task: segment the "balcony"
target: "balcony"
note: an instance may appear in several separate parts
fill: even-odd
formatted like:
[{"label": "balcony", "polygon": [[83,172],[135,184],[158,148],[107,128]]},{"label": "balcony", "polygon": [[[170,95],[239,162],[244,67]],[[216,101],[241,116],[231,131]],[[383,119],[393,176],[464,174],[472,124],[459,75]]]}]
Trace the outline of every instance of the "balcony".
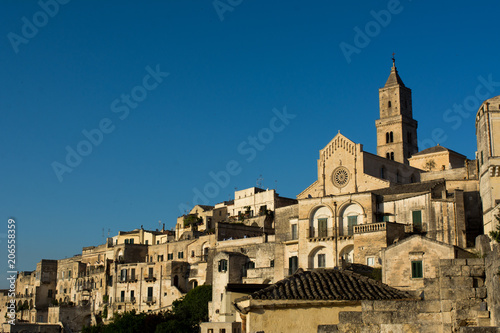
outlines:
[{"label": "balcony", "polygon": [[134,304],[136,302],[136,298],[134,297],[117,297],[116,302],[117,303],[129,303]]},{"label": "balcony", "polygon": [[135,276],[128,277],[124,276],[120,276],[118,282],[121,283],[128,283],[137,282],[137,277]]},{"label": "balcony", "polygon": [[298,233],[294,234],[295,233],[287,233],[285,234],[281,234],[281,236],[284,242],[288,242],[292,243],[294,242],[298,242]]},{"label": "balcony", "polygon": [[308,236],[309,240],[330,240],[334,238],[335,236],[335,229],[333,228],[320,228],[310,227],[308,231]]},{"label": "balcony", "polygon": [[144,278],[146,282],[152,282],[156,281],[156,279],[155,274],[148,274],[150,275],[146,275]]},{"label": "balcony", "polygon": [[387,226],[386,222],[382,222],[378,223],[372,223],[354,226],[353,225],[354,234],[368,233],[371,232],[385,231]]},{"label": "balcony", "polygon": [[147,304],[155,304],[156,302],[156,297],[153,296],[143,297],[143,302]]}]

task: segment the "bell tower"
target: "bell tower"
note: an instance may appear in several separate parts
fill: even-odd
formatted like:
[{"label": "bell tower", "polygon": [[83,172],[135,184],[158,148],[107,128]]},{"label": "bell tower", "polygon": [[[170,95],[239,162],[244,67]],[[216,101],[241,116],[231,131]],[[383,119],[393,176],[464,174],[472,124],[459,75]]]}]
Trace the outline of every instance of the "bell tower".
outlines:
[{"label": "bell tower", "polygon": [[377,136],[377,155],[392,160],[409,165],[408,158],[418,151],[417,138],[417,121],[413,119],[411,90],[405,86],[398,73],[395,63],[394,53],[393,56],[393,65],[389,76],[384,87],[379,89],[379,99],[380,119],[376,120]]}]

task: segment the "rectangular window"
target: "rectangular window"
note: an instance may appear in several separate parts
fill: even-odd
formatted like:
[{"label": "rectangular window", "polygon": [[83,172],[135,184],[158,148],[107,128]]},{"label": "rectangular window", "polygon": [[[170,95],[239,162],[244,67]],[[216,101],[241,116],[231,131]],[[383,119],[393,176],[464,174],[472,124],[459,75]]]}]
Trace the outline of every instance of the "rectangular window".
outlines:
[{"label": "rectangular window", "polygon": [[368,257],[366,258],[367,262],[367,266],[369,266],[373,267],[375,264],[375,258],[373,257]]},{"label": "rectangular window", "polygon": [[225,259],[223,259],[219,261],[218,266],[218,271],[221,272],[226,272],[227,270],[227,260]]},{"label": "rectangular window", "polygon": [[148,245],[149,243],[149,241],[147,240],[145,240],[145,245]]},{"label": "rectangular window", "polygon": [[413,231],[416,232],[421,232],[422,230],[422,211],[420,210],[416,210],[418,211],[413,211],[412,213]]},{"label": "rectangular window", "polygon": [[349,216],[347,217],[348,231],[348,235],[353,235],[354,231],[354,226],[358,225],[357,224],[357,216]]},{"label": "rectangular window", "polygon": [[423,278],[423,267],[421,259],[420,261],[411,261],[411,270],[412,278]]},{"label": "rectangular window", "polygon": [[130,293],[130,301],[133,302],[135,301],[135,295],[134,290],[131,290]]},{"label": "rectangular window", "polygon": [[134,244],[134,239],[130,239],[130,244]]},{"label": "rectangular window", "polygon": [[295,273],[297,271],[298,267],[298,258],[297,256],[293,256],[289,258],[289,275],[291,275]]},{"label": "rectangular window", "polygon": [[127,279],[127,269],[123,269],[121,270],[120,281],[125,282]]},{"label": "rectangular window", "polygon": [[152,267],[150,267],[148,271],[148,276],[149,278],[153,277],[154,273],[154,268]]},{"label": "rectangular window", "polygon": [[298,225],[296,224],[292,224],[291,227],[291,239],[293,240],[297,240],[298,238]]},{"label": "rectangular window", "polygon": [[131,280],[135,280],[135,268],[133,268],[131,269],[130,278]]},{"label": "rectangular window", "polygon": [[153,300],[153,287],[148,287],[147,298],[147,302],[152,302]]},{"label": "rectangular window", "polygon": [[125,239],[124,243],[127,244],[129,244],[129,239]]},{"label": "rectangular window", "polygon": [[169,260],[173,260],[173,253],[168,253],[167,256],[168,261]]},{"label": "rectangular window", "polygon": [[318,237],[327,237],[327,228],[328,222],[327,218],[321,218],[319,219],[318,220]]},{"label": "rectangular window", "polygon": [[318,257],[318,268],[322,268],[326,267],[326,255],[324,254],[319,254]]},{"label": "rectangular window", "polygon": [[183,251],[179,252],[178,253],[178,259],[182,259],[184,256],[183,255]]},{"label": "rectangular window", "polygon": [[120,295],[121,297],[120,296],[120,301],[123,302],[125,301],[125,292],[126,291],[122,290]]}]

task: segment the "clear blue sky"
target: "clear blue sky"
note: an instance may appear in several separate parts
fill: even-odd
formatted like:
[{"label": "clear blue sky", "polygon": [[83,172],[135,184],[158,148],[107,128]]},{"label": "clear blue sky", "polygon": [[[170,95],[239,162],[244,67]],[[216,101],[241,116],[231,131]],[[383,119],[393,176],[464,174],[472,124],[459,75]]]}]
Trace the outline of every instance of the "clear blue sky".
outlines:
[{"label": "clear blue sky", "polygon": [[[254,186],[261,174],[263,188],[276,188],[281,195],[294,197],[315,180],[318,153],[339,131],[371,152],[376,152],[375,121],[378,117],[378,89],[383,86],[390,72],[392,52],[396,52],[397,66],[404,83],[413,90],[413,115],[419,122],[418,135],[423,149],[438,143],[474,159],[476,147],[474,122],[476,93],[490,97],[500,94],[500,84],[485,86],[479,78],[500,83],[498,29],[498,1],[459,2],[455,1],[346,1],[283,1],[279,3],[259,0],[181,1],[65,1],[56,8],[51,0],[44,10],[37,1],[0,1],[0,107],[2,118],[0,125],[0,254],[0,287],[5,287],[7,218],[17,219],[17,270],[33,270],[38,260],[65,258],[81,252],[81,247],[103,243],[103,227],[106,235],[141,227],[157,229],[159,219],[170,229],[182,212],[179,205],[193,205],[196,190],[208,189],[210,205],[231,198],[235,190]],[[229,163],[234,174],[216,184],[210,175],[227,169]],[[68,148],[86,154],[80,159],[71,155],[67,164]],[[294,119],[272,120],[285,109]],[[94,133],[92,144],[82,132]],[[465,105],[459,113],[452,110],[454,105]],[[370,35],[360,38],[359,30]],[[262,141],[252,143],[251,135]]]}]

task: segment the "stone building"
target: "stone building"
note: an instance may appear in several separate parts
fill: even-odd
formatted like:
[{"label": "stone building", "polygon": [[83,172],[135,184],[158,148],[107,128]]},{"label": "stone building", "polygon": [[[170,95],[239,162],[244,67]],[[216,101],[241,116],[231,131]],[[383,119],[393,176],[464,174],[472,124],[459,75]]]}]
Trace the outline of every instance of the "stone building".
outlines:
[{"label": "stone building", "polygon": [[331,325],[339,323],[339,313],[345,311],[362,311],[361,300],[399,300],[412,299],[411,295],[350,271],[323,269],[311,271],[304,271],[300,269],[289,277],[259,291],[235,300],[233,304],[238,312],[237,321],[241,322],[242,332],[317,332],[318,325]]},{"label": "stone building", "polygon": [[414,235],[389,246],[382,250],[382,263],[383,269],[382,282],[388,285],[402,290],[417,291],[417,295],[424,289],[425,283],[425,279],[434,279],[439,277],[440,262],[444,259],[450,260],[455,259],[468,259],[477,258],[476,255],[461,248],[418,235]]},{"label": "stone building", "polygon": [[500,96],[496,96],[483,102],[477,113],[475,122],[477,142],[477,158],[479,166],[479,184],[482,203],[484,226],[484,230],[486,234],[495,229],[498,223],[495,217],[500,208],[500,134]]},{"label": "stone building", "polygon": [[366,152],[361,144],[355,143],[339,133],[320,151],[317,163],[317,180],[298,195],[297,213],[290,217],[288,223],[277,224],[276,231],[282,250],[284,270],[276,278],[283,278],[298,269],[331,268],[350,263],[362,264],[376,268],[381,268],[381,250],[399,240],[416,233],[447,244],[463,247],[472,246],[475,237],[482,233],[479,188],[475,164],[462,155],[440,146],[417,152],[417,122],[413,118],[411,90],[405,86],[394,64],[384,87],[379,90],[380,119],[376,121],[377,135],[377,155]]}]

